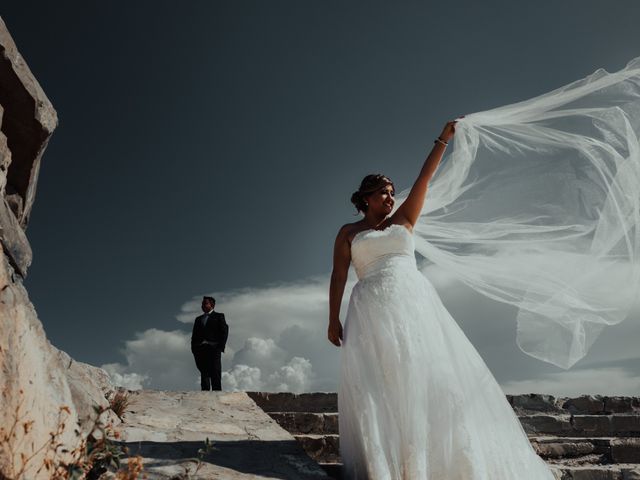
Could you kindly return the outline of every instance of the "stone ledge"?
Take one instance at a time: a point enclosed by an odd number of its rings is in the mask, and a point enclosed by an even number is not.
[[[577,397],[559,397],[543,394],[521,394],[519,395],[506,395],[507,399],[517,413],[521,414],[534,413],[553,413],[573,415],[607,415],[624,413],[640,415],[640,397],[618,396],[585,395]],[[311,412],[315,413],[338,412],[337,392],[316,392],[296,394],[288,392],[246,392],[265,412]]]
[[[339,440],[339,435],[294,435],[294,437],[300,444],[309,457],[318,462],[328,463],[340,461]]]
[[[601,456],[602,460],[594,463],[612,463],[619,464],[640,462],[640,438],[622,438],[610,437],[606,438],[580,437],[573,438],[561,437],[531,437],[531,442],[539,455],[546,459],[550,459],[580,457],[593,454]]]
[[[338,413],[332,413],[293,412],[270,412],[269,415],[281,426],[291,433],[296,434],[338,434]]]
[[[626,464],[624,465],[598,466],[557,466],[551,465],[550,467],[557,480],[640,480],[640,464]],[[319,464],[333,480],[347,480],[342,477],[341,472],[342,465],[337,462],[328,462],[324,463]]]
[[[608,437],[613,436],[640,437],[640,415],[634,414],[590,415],[575,415],[565,414],[553,415],[543,414],[523,415],[518,416],[526,432],[531,435],[550,434],[568,436],[595,436]]]
[[[519,419],[525,430],[530,436],[548,435],[570,437],[640,437],[639,425],[640,415],[619,414],[606,416],[598,415],[580,415],[572,416],[568,414],[551,415],[547,414],[536,414],[532,415],[520,415]],[[319,413],[309,412],[268,412],[269,415],[288,431],[294,434],[338,434],[338,413],[332,412]]]
[[[337,412],[337,393],[333,392],[318,392],[297,394],[286,392],[246,392],[256,403],[258,406],[268,413],[273,412],[309,412],[314,413],[333,412]]]
[[[35,196],[41,158],[49,139],[57,124],[57,115],[55,110],[19,52],[1,17],[0,20],[0,103],[4,110],[2,125],[2,131],[6,136],[12,155],[12,161],[7,173],[7,188],[22,197],[22,211],[16,215],[22,228],[26,227]]]

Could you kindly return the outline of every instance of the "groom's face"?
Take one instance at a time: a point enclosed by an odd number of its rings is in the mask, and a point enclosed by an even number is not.
[[[208,299],[203,299],[202,304],[202,309],[204,313],[208,312],[214,308],[214,304]]]

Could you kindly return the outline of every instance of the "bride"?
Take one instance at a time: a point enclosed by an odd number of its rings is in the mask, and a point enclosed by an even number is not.
[[[623,322],[636,301],[640,283],[640,56],[615,73],[600,68],[588,76],[531,99],[468,115],[446,125],[410,191],[399,194],[395,211],[395,185],[384,175],[368,175],[351,200],[365,218],[341,228],[336,239],[330,289],[329,341],[343,348],[338,392],[340,445],[346,478],[377,480],[421,479],[440,480],[553,480],[551,470],[535,453],[496,380],[441,301],[431,282],[418,270],[414,251],[479,293],[516,308],[516,342],[525,354],[566,369],[584,357],[605,327]],[[350,263],[354,266],[359,280],[353,289],[343,330],[338,314]],[[451,138],[453,147],[433,182],[429,185]]]
[[[482,359],[442,303],[434,287],[416,267],[413,231],[423,208],[428,186],[456,129],[456,121],[450,121],[444,127],[406,199],[394,212],[395,187],[384,175],[367,175],[350,200],[364,216],[360,221],[342,226],[336,238],[330,288],[330,315],[328,338],[334,345],[343,347],[338,395],[340,443],[345,478],[377,480],[423,479],[442,480],[552,480],[554,476],[543,460],[537,456],[503,392]],[[352,262],[359,280],[353,289],[343,330],[339,315],[349,267]]]

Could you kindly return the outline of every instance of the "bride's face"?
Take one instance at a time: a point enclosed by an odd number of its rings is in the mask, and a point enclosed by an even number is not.
[[[386,186],[373,193],[367,198],[369,210],[373,213],[378,213],[386,215],[390,214],[392,212],[395,201],[394,197],[395,193],[394,189],[392,185],[386,185]]]

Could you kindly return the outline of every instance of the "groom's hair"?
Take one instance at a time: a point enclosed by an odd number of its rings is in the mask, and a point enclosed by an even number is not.
[[[216,302],[215,300],[216,299],[210,296],[204,296],[203,298],[203,302],[205,300],[209,300],[214,306]]]

